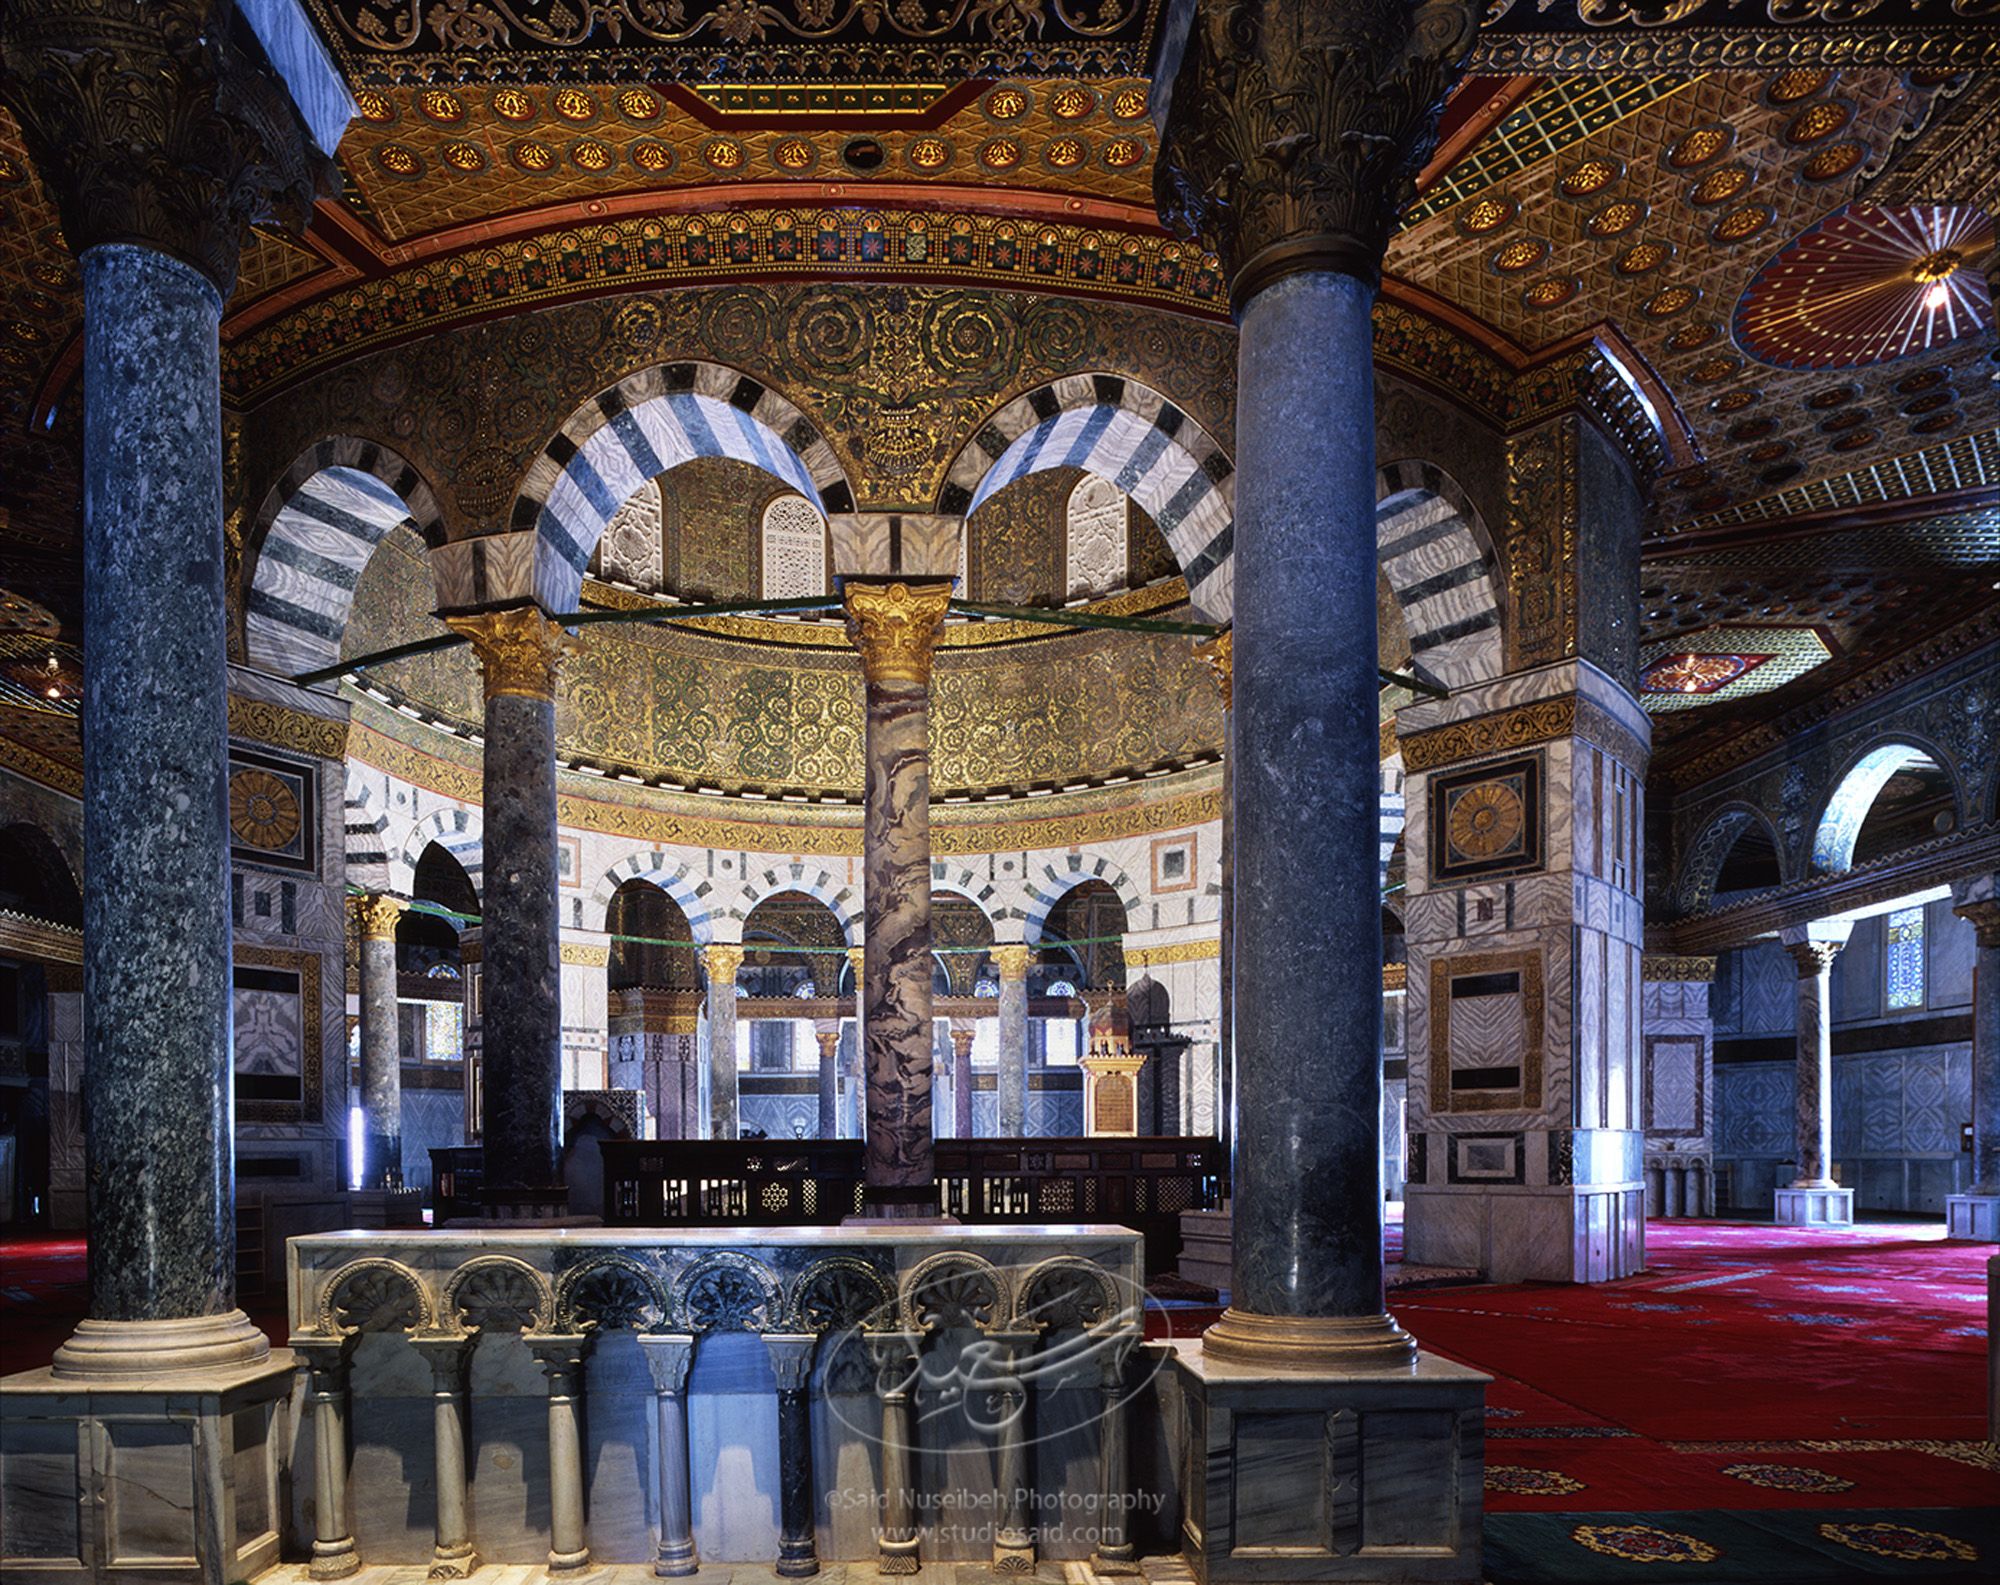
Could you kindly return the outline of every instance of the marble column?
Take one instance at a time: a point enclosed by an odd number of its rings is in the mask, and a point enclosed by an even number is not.
[[[932,659],[951,593],[951,584],[848,580],[843,587],[849,634],[861,655],[866,688],[864,827],[865,956],[861,997],[866,1088],[865,1215],[924,1219],[937,1215],[933,1159],[930,772],[926,727]]]
[[[470,1540],[468,1513],[466,1398],[470,1359],[476,1336],[412,1337],[411,1345],[431,1368],[434,1417],[435,1527],[433,1557],[427,1574],[430,1581],[468,1578],[480,1565]]]
[[[812,1436],[809,1400],[814,1353],[819,1339],[816,1334],[767,1334],[763,1336],[777,1383],[781,1530],[775,1572],[782,1577],[804,1577],[819,1573],[814,1508]]]
[[[971,1024],[954,1021],[949,1033],[952,1052],[952,1078],[953,1137],[969,1140],[974,1135],[973,1114],[974,1080],[972,1054],[976,1031]]]
[[[483,1197],[488,1216],[505,1219],[559,1217],[567,1210],[567,1190],[561,1182],[561,1030],[554,695],[557,669],[566,643],[561,627],[532,605],[445,618],[446,624],[469,639],[482,667],[485,699],[482,781],[483,847],[482,925],[484,990],[482,1099]]]
[[[347,1478],[348,1456],[346,1422],[348,1399],[350,1338],[308,1341],[293,1338],[292,1346],[307,1376],[306,1397],[313,1433],[314,1481],[313,1539],[309,1575],[314,1580],[339,1580],[353,1575],[361,1568],[348,1511]]]
[[[1098,1575],[1138,1575],[1136,1548],[1129,1533],[1131,1490],[1126,1366],[1134,1338],[1116,1337],[1103,1343],[1100,1359],[1102,1405],[1098,1419],[1100,1434],[1100,1480],[1099,1543],[1091,1559],[1092,1572]]]
[[[1975,937],[1971,1071],[1972,1181],[1966,1193],[1947,1197],[1947,1232],[1950,1237],[2000,1242],[2000,876],[1989,874],[1954,886],[1954,912],[1973,926]]]
[[[547,1383],[547,1422],[551,1544],[547,1568],[550,1574],[573,1574],[590,1568],[590,1557],[585,1535],[585,1489],[578,1407],[584,1393],[584,1358],[591,1339],[585,1334],[524,1334],[522,1339],[543,1370]]]
[[[991,1560],[994,1571],[1005,1574],[1031,1574],[1035,1567],[1035,1541],[1028,1514],[1029,1474],[1027,1451],[1027,1391],[1019,1373],[1020,1360],[1036,1346],[1037,1334],[994,1332],[985,1337],[993,1373],[976,1383],[986,1391],[985,1415],[996,1431],[995,1478],[995,1526]]]
[[[919,1376],[922,1334],[896,1331],[865,1334],[877,1375],[877,1393],[882,1409],[881,1445],[882,1519],[878,1543],[878,1571],[886,1575],[917,1574],[920,1566],[914,1483],[917,1466],[912,1403]]]
[[[1797,1052],[1795,1105],[1797,1173],[1790,1187],[1777,1190],[1775,1220],[1784,1225],[1845,1225],[1851,1223],[1853,1190],[1841,1188],[1832,1176],[1832,1118],[1833,1088],[1830,981],[1832,965],[1851,934],[1852,921],[1822,921],[1781,930],[1779,938],[1797,967],[1796,1028]]]
[[[691,1334],[645,1334],[639,1335],[639,1343],[654,1382],[657,1406],[659,1541],[654,1573],[668,1577],[692,1575],[699,1569],[693,1535],[686,1388],[694,1341]]]
[[[1026,1131],[1028,973],[1034,950],[1025,943],[998,943],[989,950],[999,975],[997,1087],[998,1109],[996,1135],[1002,1138],[1024,1138]]]
[[[1226,1158],[1233,1153],[1233,956],[1234,866],[1233,862],[1234,800],[1233,770],[1235,755],[1232,673],[1233,659],[1233,632],[1226,631],[1196,649],[1196,654],[1210,666],[1221,694],[1224,711],[1223,781],[1218,863],[1219,905],[1219,942],[1217,1022],[1218,1033],[1214,1099],[1214,1129]]]
[[[816,1024],[815,1035],[818,1052],[817,1088],[818,1110],[818,1137],[825,1141],[839,1137],[838,1102],[839,1056],[840,1030],[836,1021],[830,1025],[824,1023]]]
[[[709,1138],[732,1139],[739,1137],[739,1087],[737,1057],[737,978],[745,952],[739,943],[714,943],[702,949],[701,958],[708,985],[709,1043]]]
[[[396,949],[396,929],[407,905],[402,899],[382,894],[365,894],[352,900],[359,933],[359,984],[363,1153],[359,1185],[363,1190],[400,1189],[402,1177],[401,1107],[401,1062]]]

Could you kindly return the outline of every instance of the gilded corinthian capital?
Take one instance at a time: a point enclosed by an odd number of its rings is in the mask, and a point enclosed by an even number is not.
[[[1303,271],[1332,271],[1374,282],[1397,214],[1414,194],[1416,175],[1434,147],[1439,113],[1475,42],[1482,0],[1201,0],[1174,84],[1154,184],[1162,221],[1219,254],[1238,306],[1282,276]]]
[[[871,685],[887,682],[929,683],[933,657],[952,591],[952,584],[866,583],[849,580],[843,590],[849,636],[861,656],[865,678]]]
[[[509,695],[543,699],[554,698],[557,666],[571,646],[561,626],[531,604],[469,615],[444,616],[446,625],[469,639],[482,667],[486,699]]]
[[[331,163],[315,149],[285,86],[230,39],[233,8],[205,0],[37,0],[0,7],[0,91],[19,119],[38,172],[57,202],[65,238],[76,254],[105,243],[132,243],[168,253],[203,272],[226,301],[233,287],[244,240],[251,223],[279,219],[302,231],[318,190],[331,190]]]
[[[404,900],[387,894],[362,894],[350,898],[349,902],[355,915],[360,936],[365,940],[395,940],[399,921],[409,905]]]

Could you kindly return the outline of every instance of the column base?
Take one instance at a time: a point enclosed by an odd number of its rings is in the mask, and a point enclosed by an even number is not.
[[[437,1582],[467,1579],[480,1567],[480,1561],[475,1551],[468,1546],[462,1549],[447,1551],[434,1549],[433,1558],[427,1572],[427,1580]]]
[[[1031,1539],[1002,1538],[995,1541],[991,1556],[991,1567],[996,1573],[1025,1576],[1032,1574],[1036,1566],[1035,1549]]]
[[[792,1578],[812,1577],[820,1572],[820,1564],[814,1543],[810,1541],[802,1542],[796,1550],[788,1551],[785,1543],[781,1541],[779,1554],[774,1566],[774,1571],[779,1577]]]
[[[279,1483],[289,1456],[287,1401],[295,1383],[293,1353],[267,1347],[266,1357],[251,1366],[206,1372],[178,1369],[77,1380],[44,1368],[0,1378],[0,1422],[7,1430],[0,1451],[0,1503],[7,1511],[0,1533],[0,1580],[37,1580],[42,1585],[86,1585],[115,1577],[143,1578],[153,1585],[201,1585],[254,1579],[278,1562],[281,1533],[287,1529]],[[336,1578],[359,1569],[351,1540],[343,1540],[344,1560]],[[95,1494],[79,1507],[75,1492]]]
[[[238,1308],[220,1315],[133,1321],[82,1320],[69,1340],[57,1349],[50,1370],[60,1381],[104,1381],[121,1385],[185,1375],[199,1375],[242,1370],[267,1360],[272,1355],[268,1337]]]
[[[308,1569],[308,1578],[318,1581],[334,1581],[349,1578],[359,1572],[361,1564],[352,1536],[347,1536],[335,1541],[314,1541]]]
[[[1305,1367],[1279,1371],[1212,1358],[1205,1347],[1179,1349],[1173,1362],[1188,1417],[1188,1475],[1183,1494],[1182,1542],[1186,1559],[1199,1585],[1363,1585],[1474,1585],[1482,1579],[1484,1374],[1425,1353],[1400,1372]]]
[[[1946,1235],[1948,1239],[1987,1242],[2000,1242],[2000,1194],[1973,1193],[1946,1196]]]
[[[883,1538],[878,1543],[877,1570],[881,1575],[916,1575],[919,1571],[918,1538],[912,1537],[905,1541],[893,1541]]]
[[[694,1546],[691,1542],[663,1545],[659,1548],[653,1570],[656,1576],[671,1578],[691,1576],[699,1572],[699,1563]]]
[[[1417,1342],[1387,1313],[1358,1317],[1278,1317],[1252,1313],[1232,1306],[1202,1334],[1203,1353],[1209,1360],[1270,1370],[1405,1370],[1417,1359]]]
[[[1850,1226],[1853,1222],[1853,1190],[1839,1187],[1781,1187],[1775,1190],[1774,1223],[1785,1226]]]
[[[549,1552],[547,1570],[552,1575],[577,1574],[588,1570],[592,1567],[590,1551],[586,1547],[574,1552]]]
[[[1107,1577],[1136,1576],[1142,1572],[1137,1559],[1136,1548],[1128,1545],[1110,1552],[1099,1551],[1092,1554],[1090,1562],[1091,1573]]]

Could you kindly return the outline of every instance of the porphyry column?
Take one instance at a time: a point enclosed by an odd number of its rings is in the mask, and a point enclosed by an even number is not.
[[[1946,1196],[1947,1236],[2000,1243],[2000,876],[1988,874],[1954,886],[1954,912],[1971,924],[1976,934],[1971,1065],[1972,1182],[1966,1193]]]
[[[862,1006],[866,1095],[865,1214],[882,1217],[934,1216],[932,1011],[930,781],[926,718],[933,655],[951,593],[949,583],[870,582],[850,577],[842,587],[850,636],[861,656],[866,686],[864,850],[865,937]]]
[[[709,1138],[732,1139],[739,1137],[739,1093],[737,1058],[737,976],[744,958],[744,948],[738,943],[713,943],[702,950],[702,962],[708,985],[709,1049]]]
[[[282,81],[236,45],[226,17],[195,3],[111,7],[53,0],[0,11],[8,100],[80,269],[82,291],[83,847],[85,857],[83,970],[89,1282],[88,1316],[52,1360],[59,1378],[230,1368],[266,1359],[269,1343],[236,1307],[232,1114],[232,985],[219,323],[251,221],[281,213],[299,230],[310,212],[320,157]]]
[[[1832,1064],[1830,980],[1833,963],[1851,935],[1852,921],[1822,921],[1781,930],[1779,938],[1797,967],[1796,1028],[1797,1053],[1795,1102],[1797,1137],[1797,1172],[1791,1187],[1776,1190],[1775,1221],[1783,1225],[1849,1225],[1853,1219],[1853,1190],[1841,1188],[1832,1177]]]
[[[475,614],[446,616],[447,626],[469,638],[482,667],[485,697],[482,802],[484,829],[482,930],[485,995],[482,1046],[482,1140],[485,1151],[484,1200],[488,1216],[506,1219],[560,1216],[567,1210],[567,1190],[561,1182],[561,1031],[554,696],[557,668],[567,643],[560,626],[531,604]]]
[[[367,894],[352,899],[359,935],[358,959],[363,1147],[358,1186],[366,1190],[400,1188],[402,1160],[400,1074],[401,1063],[395,931],[407,905],[393,895]]]
[[[997,1048],[997,1138],[1017,1138],[1025,1136],[1025,1106],[1028,1058],[1027,1046],[1028,972],[1034,950],[1025,943],[1001,943],[989,949],[999,975]]]

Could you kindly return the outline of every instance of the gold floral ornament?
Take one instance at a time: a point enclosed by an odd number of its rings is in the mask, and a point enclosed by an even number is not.
[[[929,685],[934,653],[952,591],[950,583],[865,583],[851,580],[842,589],[849,636],[861,656],[865,678],[870,685],[899,682]]]
[[[1025,943],[998,943],[989,948],[989,954],[1001,979],[1005,981],[1021,981],[1026,979],[1034,950]]]
[[[407,907],[403,900],[387,894],[364,894],[349,898],[362,940],[395,941],[398,924]]]
[[[454,125],[463,120],[466,113],[465,106],[458,96],[446,89],[434,88],[426,90],[419,95],[418,107],[428,119],[443,125]]]
[[[916,139],[908,146],[908,157],[911,165],[920,171],[930,173],[943,169],[950,159],[951,147],[944,139],[934,136],[924,136]]]
[[[1518,789],[1505,781],[1482,782],[1464,790],[1452,803],[1449,818],[1449,835],[1454,850],[1473,859],[1490,858],[1512,850],[1520,842],[1527,815]]]
[[[553,700],[557,667],[564,655],[573,651],[574,643],[558,624],[533,606],[519,606],[491,612],[444,617],[447,626],[469,639],[482,667],[485,697],[514,696]]]
[[[376,124],[384,124],[395,120],[395,113],[392,103],[385,95],[374,89],[362,89],[355,96],[355,102],[358,112],[364,120]]]
[[[1146,114],[1148,103],[1145,89],[1136,87],[1124,89],[1114,96],[1110,108],[1111,115],[1116,119],[1126,121],[1135,120]]]
[[[231,776],[229,787],[229,816],[231,833],[243,846],[275,852],[288,848],[301,830],[302,813],[295,790],[277,775],[258,769],[241,769]]]
[[[591,120],[597,113],[597,106],[593,97],[581,88],[566,87],[557,91],[551,101],[552,107],[557,115],[567,121],[578,124]]]
[[[513,87],[503,87],[495,92],[490,102],[495,113],[504,120],[518,124],[532,120],[536,113],[536,102],[523,90]]]

